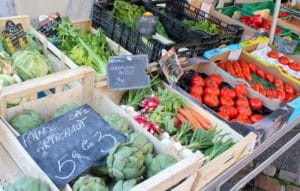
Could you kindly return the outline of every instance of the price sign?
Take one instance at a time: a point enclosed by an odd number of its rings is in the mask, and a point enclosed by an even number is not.
[[[295,40],[290,40],[283,38],[279,37],[275,39],[274,45],[277,51],[278,51],[285,54],[290,54],[290,55],[294,54],[295,50],[297,46],[297,41]]]
[[[150,85],[150,79],[146,72],[146,70],[148,66],[148,59],[147,55],[123,55],[125,56],[121,56],[109,57],[109,62],[107,68],[107,72],[108,88],[111,90],[124,90],[141,88],[146,87]]]
[[[18,137],[18,139],[31,156],[37,163],[59,188],[63,188],[68,183],[89,168],[93,163],[106,156],[110,150],[117,144],[126,140],[126,136],[119,133],[115,130],[96,113],[93,109],[86,104],[44,124]]]
[[[12,54],[17,50],[21,48],[25,47],[28,42],[25,36],[25,33],[21,23],[20,25],[20,23],[16,25],[13,21],[9,20],[7,20],[5,25],[5,29],[2,33],[2,34],[4,38],[4,42],[9,52]]]
[[[44,34],[48,37],[51,37],[56,35],[56,30],[55,32],[54,27],[62,22],[60,15],[58,12],[57,12],[47,17],[46,18],[39,21],[40,27],[39,26],[38,31]]]
[[[166,77],[169,83],[171,83],[171,84],[178,81],[179,79],[183,74],[184,73],[179,61],[176,53],[175,48],[171,48],[170,50],[163,55],[159,62],[160,65],[164,74]]]
[[[156,16],[139,16],[137,19],[137,29],[141,34],[146,35],[150,35],[155,33],[156,31],[156,27],[159,18]]]

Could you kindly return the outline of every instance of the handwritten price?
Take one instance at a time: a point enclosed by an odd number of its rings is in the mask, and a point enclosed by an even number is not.
[[[113,145],[109,148],[111,148],[117,144],[117,141],[115,137],[110,134],[101,135],[103,134],[101,133],[103,132],[97,131],[92,138],[83,140],[82,143],[82,149],[86,151],[91,149],[91,148],[95,146],[96,143],[99,144],[106,139],[106,140],[110,140],[109,139],[113,142]],[[102,152],[104,153],[109,152],[110,149],[106,150],[101,149],[101,153]]]

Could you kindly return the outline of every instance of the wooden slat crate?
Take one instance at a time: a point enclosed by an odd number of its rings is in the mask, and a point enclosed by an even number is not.
[[[230,133],[230,137],[237,142],[236,144],[226,151],[218,156],[214,159],[203,166],[192,176],[181,184],[187,186],[192,186],[191,190],[199,190],[214,178],[223,172],[229,167],[235,163],[240,159],[248,154],[250,149],[255,145],[257,135],[251,132],[246,136],[244,137],[236,132],[226,124],[212,114],[206,110],[202,108],[195,103],[186,98],[184,98],[187,105],[208,118],[211,122],[213,126],[217,126],[217,130],[221,129],[225,132]],[[107,86],[107,82],[105,77],[102,77],[102,81],[95,84],[98,90],[102,92],[114,102],[117,104],[119,104],[122,97],[125,93],[125,91],[110,91]],[[166,84],[164,84],[167,89],[177,94],[182,96],[181,94],[174,90]],[[194,181],[193,185],[189,182]]]
[[[157,153],[165,152],[177,157],[163,145],[153,136],[140,126],[122,110],[102,93],[94,88],[94,84],[95,72],[90,68],[84,68],[86,67],[67,70],[36,79],[30,80],[4,88],[0,97],[0,115],[2,116],[0,119],[0,135],[7,140],[3,142],[3,145],[14,159],[19,159],[20,157],[31,158],[22,146],[16,137],[18,135],[14,129],[9,125],[8,121],[17,113],[25,109],[33,109],[40,113],[44,118],[49,119],[51,114],[61,105],[74,103],[81,104],[88,103],[98,114],[103,115],[108,114],[113,112],[127,118],[131,127],[136,131],[142,132],[154,145],[155,151]],[[150,190],[165,190],[175,185],[183,179],[189,176],[198,168],[202,165],[204,159],[203,155],[199,153],[196,153],[183,160],[178,160],[178,163],[162,171],[156,175],[148,179],[137,185],[132,189],[137,191]],[[50,88],[59,88],[61,91],[43,98],[33,100],[11,108],[6,108],[6,104],[9,100],[25,96],[29,96]],[[75,81],[82,81],[82,86],[77,86],[67,89],[61,89],[62,86]],[[31,159],[31,170],[37,173],[43,173],[36,163]],[[71,190],[71,188],[68,184],[65,189],[66,191]],[[185,188],[188,188],[192,185],[186,185]],[[26,165],[26,160],[23,164]],[[183,189],[188,191],[189,189]]]

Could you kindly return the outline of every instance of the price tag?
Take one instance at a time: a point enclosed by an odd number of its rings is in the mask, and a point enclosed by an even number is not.
[[[92,108],[86,104],[48,122],[18,137],[19,141],[37,163],[59,188],[63,188],[67,184],[85,171],[95,162],[105,157],[114,146],[120,142],[126,141],[126,137],[115,130],[96,113]]]
[[[207,13],[209,13],[211,9],[212,5],[204,2],[202,2],[201,6],[201,10]]]
[[[48,37],[56,36],[56,30],[55,32],[54,27],[61,23],[62,21],[59,13],[57,12],[53,14],[52,15],[45,18],[44,15],[40,17],[40,21],[39,22],[40,28],[39,26],[38,31],[42,33]]]
[[[12,54],[17,50],[21,48],[25,47],[28,42],[25,36],[25,33],[21,23],[20,23],[16,25],[13,21],[9,20],[7,20],[5,25],[5,29],[2,33],[2,34],[4,38],[4,42],[9,52]]]
[[[148,66],[148,56],[146,55],[123,55],[125,56],[121,56],[109,57],[109,60],[107,68],[107,72],[108,88],[111,90],[125,90],[141,88],[146,87],[150,85],[150,79],[146,72],[146,70]]]
[[[290,40],[283,38],[279,37],[275,39],[274,45],[277,51],[278,51],[285,54],[290,54],[290,55],[294,54],[295,50],[297,46],[297,41],[295,40]]]
[[[238,60],[241,54],[242,50],[242,47],[241,49],[238,49],[230,51],[229,55],[228,56],[228,60]]]
[[[156,28],[158,21],[159,18],[156,16],[139,16],[137,19],[137,29],[141,34],[146,35],[150,35],[155,34],[156,30]]]
[[[174,47],[167,52],[163,55],[159,62],[160,65],[165,76],[170,84],[176,83],[180,78],[183,74],[184,72],[181,66],[179,61]]]

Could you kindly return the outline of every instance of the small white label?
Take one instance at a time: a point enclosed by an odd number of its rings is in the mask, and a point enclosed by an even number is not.
[[[241,54],[242,50],[243,49],[236,49],[238,50],[234,50],[230,51],[228,58],[228,60],[238,60]]]
[[[254,150],[255,146],[256,141],[255,143],[255,141],[253,142],[252,143],[248,145],[247,152],[248,154],[252,154]]]

